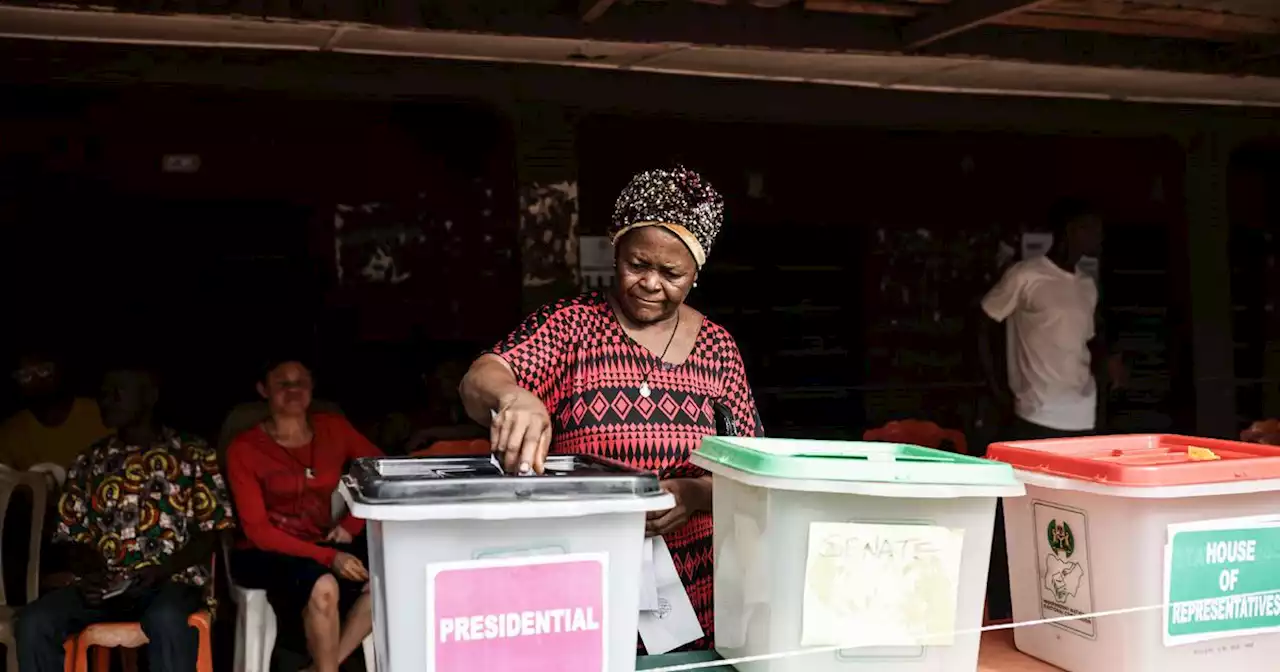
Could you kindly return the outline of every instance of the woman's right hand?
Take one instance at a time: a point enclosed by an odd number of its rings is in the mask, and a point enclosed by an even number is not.
[[[363,582],[368,580],[369,576],[367,570],[361,561],[353,555],[343,552],[338,552],[334,559],[331,567],[336,574],[341,577],[352,581]]]
[[[551,419],[543,402],[528,390],[518,389],[500,399],[498,408],[490,424],[490,439],[492,448],[507,473],[542,473],[551,438]]]

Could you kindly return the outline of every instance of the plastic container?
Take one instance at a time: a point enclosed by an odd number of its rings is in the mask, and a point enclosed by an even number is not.
[[[534,672],[633,672],[635,668],[639,588],[645,512],[673,507],[673,498],[660,490],[656,475],[631,470],[615,463],[584,456],[548,457],[544,476],[506,476],[485,457],[375,458],[357,460],[340,487],[353,515],[367,520],[378,672],[469,672],[488,669],[519,669]]]
[[[1004,504],[1013,616],[1016,624],[1058,618],[1056,622],[1015,628],[1015,644],[1020,651],[1072,672],[1119,670],[1127,672],[1201,672],[1208,669],[1271,670],[1280,665],[1280,635],[1257,630],[1243,636],[1230,635],[1223,620],[1171,627],[1166,618],[1176,618],[1172,602],[1232,595],[1253,581],[1256,589],[1270,581],[1280,590],[1280,542],[1268,545],[1269,565],[1261,545],[1255,562],[1217,567],[1206,561],[1206,542],[1258,535],[1230,531],[1235,528],[1260,529],[1263,536],[1280,537],[1263,522],[1229,521],[1236,518],[1280,513],[1280,447],[1168,435],[1128,435],[992,444],[987,456],[1013,465],[1029,496]],[[1217,581],[1233,567],[1243,582],[1226,591]],[[1189,454],[1190,447],[1209,449],[1218,459],[1197,462]],[[1222,529],[1211,534],[1184,529],[1190,523]],[[1077,619],[1072,616],[1100,613],[1104,615]]]
[[[996,498],[1024,493],[1007,465],[915,446],[885,443],[707,437],[691,460],[711,472],[714,480],[715,611],[717,652],[726,659],[812,650],[808,653],[736,664],[744,672],[971,672],[976,669]],[[906,640],[904,645],[847,648],[843,633],[833,644],[816,645],[820,623],[806,618],[806,583],[810,578],[810,543],[836,527],[847,533],[849,523],[884,526],[894,534],[941,528],[963,534],[962,546],[950,556],[954,622],[947,632],[960,631],[949,644]],[[851,583],[867,585],[878,581],[855,570]],[[808,592],[815,600],[823,595],[815,577]]]

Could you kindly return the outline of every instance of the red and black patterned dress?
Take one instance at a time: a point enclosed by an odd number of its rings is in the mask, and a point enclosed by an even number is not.
[[[681,365],[666,364],[626,334],[604,295],[591,293],[543,306],[492,351],[510,364],[518,383],[545,401],[553,423],[552,453],[595,454],[658,473],[662,479],[700,477],[706,473],[687,461],[704,436],[716,434],[715,408],[725,414],[739,436],[757,436],[762,430],[737,346],[726,330],[704,318],[691,354]],[[706,636],[681,650],[711,649],[714,642],[712,517],[699,512],[684,527],[664,536]],[[639,393],[647,372],[651,394],[647,398]]]

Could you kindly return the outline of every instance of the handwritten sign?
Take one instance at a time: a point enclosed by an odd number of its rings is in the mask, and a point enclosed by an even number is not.
[[[944,646],[953,644],[957,598],[964,531],[933,526],[811,522],[803,601],[802,646]]]
[[[427,566],[427,672],[474,672],[478,670],[523,670],[529,672],[604,672],[607,662],[607,556],[601,553],[534,557],[521,557],[434,564]]]

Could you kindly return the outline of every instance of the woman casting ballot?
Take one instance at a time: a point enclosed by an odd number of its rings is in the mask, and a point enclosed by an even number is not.
[[[507,472],[541,471],[547,453],[597,455],[658,473],[677,504],[671,510],[649,514],[647,535],[663,535],[706,636],[682,649],[710,649],[713,641],[711,477],[688,461],[703,436],[717,434],[717,412],[734,435],[757,436],[762,431],[739,351],[729,333],[685,303],[723,222],[723,203],[719,194],[696,173],[680,167],[641,173],[623,190],[616,203],[610,234],[615,250],[616,284],[608,294],[590,293],[545,306],[527,318],[506,340],[474,362],[460,386],[467,412],[476,421],[490,426],[492,445]]]

